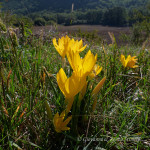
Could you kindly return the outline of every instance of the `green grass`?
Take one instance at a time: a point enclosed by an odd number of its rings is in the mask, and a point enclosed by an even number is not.
[[[19,47],[14,45],[9,35],[1,33],[0,56],[0,149],[40,149],[44,150],[51,149],[129,149],[149,149],[150,145],[150,94],[150,48],[131,46],[129,47],[125,46],[118,48],[116,44],[108,45],[99,44],[96,49],[92,48],[94,42],[89,46],[91,50],[94,54],[98,53],[98,64],[103,67],[102,72],[90,83],[86,94],[77,112],[78,118],[78,122],[77,127],[78,133],[74,135],[73,129],[60,133],[56,133],[52,121],[48,118],[44,102],[47,101],[52,111],[53,115],[57,112],[61,113],[64,108],[64,97],[57,84],[56,75],[61,67],[61,59],[51,42],[53,37],[49,37],[50,41],[44,41],[35,37],[30,37],[30,42],[20,43]],[[90,86],[94,87],[106,75],[106,81],[98,96],[98,100],[96,110],[91,113],[90,108],[93,101],[88,95],[91,91]],[[132,56],[136,55],[138,59],[139,68],[131,69],[125,72],[120,60],[120,54],[130,55]],[[44,72],[46,75],[45,82],[42,77]],[[90,49],[87,48],[81,55],[83,55]],[[73,127],[72,122],[68,126]]]

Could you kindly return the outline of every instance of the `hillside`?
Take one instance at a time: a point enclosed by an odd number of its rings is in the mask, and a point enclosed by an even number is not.
[[[17,14],[16,17],[25,16],[31,19],[34,25],[38,25],[39,26],[55,24],[55,23],[60,24],[67,25],[88,24],[102,25],[113,26],[130,26],[135,23],[135,22],[140,21],[140,22],[145,19],[145,16],[150,16],[150,9],[147,9],[150,4],[149,0],[126,0],[122,1],[116,0],[48,0],[12,0],[3,0],[0,4],[1,6],[2,4],[2,12],[8,11],[10,15],[11,14]],[[13,23],[14,24],[19,24],[16,22],[18,22],[18,18],[16,18],[17,21]]]
[[[48,0],[50,1],[44,0],[6,0],[2,0],[3,9],[6,10],[11,10],[15,13],[19,13],[24,14],[39,11],[47,10],[51,12],[70,12],[73,2],[74,4],[74,10],[79,10],[98,9],[103,9],[115,7],[119,6],[120,7],[124,7],[128,9],[134,8],[138,8],[140,9],[145,8],[149,0],[126,0],[122,1],[118,0],[62,0]]]

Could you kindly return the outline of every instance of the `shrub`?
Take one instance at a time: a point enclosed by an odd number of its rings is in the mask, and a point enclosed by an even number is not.
[[[44,19],[42,18],[36,18],[34,21],[34,25],[39,26],[45,26],[46,23]]]
[[[132,42],[135,44],[141,44],[149,38],[150,32],[150,24],[148,19],[145,20],[141,22],[138,22],[133,25],[132,32]]]

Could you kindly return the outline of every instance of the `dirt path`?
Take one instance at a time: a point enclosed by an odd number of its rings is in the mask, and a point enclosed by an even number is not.
[[[43,30],[44,35],[49,33],[51,32],[55,32],[57,28],[58,33],[59,32],[64,33],[68,32],[66,33],[78,32],[80,28],[81,32],[91,32],[96,31],[101,38],[103,38],[109,45],[111,42],[111,40],[108,34],[108,32],[113,32],[115,37],[118,44],[122,44],[123,40],[122,42],[121,35],[126,34],[128,35],[131,34],[131,31],[129,27],[110,27],[98,25],[80,25],[66,26],[62,26],[58,25],[57,27],[51,26],[43,26],[34,27],[33,32],[34,34],[38,34]]]

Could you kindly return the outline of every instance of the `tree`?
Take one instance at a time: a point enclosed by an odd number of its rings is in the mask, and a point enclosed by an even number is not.
[[[103,19],[103,23],[104,25],[117,26],[125,26],[127,22],[127,16],[125,8],[119,7],[114,7],[114,8],[107,10],[104,14]]]
[[[102,19],[102,15],[103,15],[102,11],[98,10],[100,11],[94,10],[90,11],[88,11],[86,15],[87,21],[87,23],[92,24],[101,24]]]

